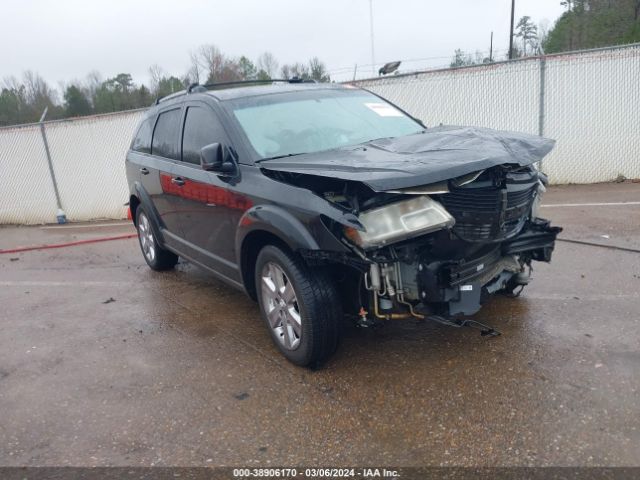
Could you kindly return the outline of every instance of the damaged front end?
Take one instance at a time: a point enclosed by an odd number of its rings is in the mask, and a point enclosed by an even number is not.
[[[552,150],[555,141],[532,135],[473,127],[435,127],[415,135],[383,139],[352,147],[265,162],[263,172],[272,178],[312,191],[356,221],[355,225],[335,217],[322,220],[347,249],[348,254],[314,250],[301,252],[309,262],[333,262],[348,266],[339,273],[352,272],[343,283],[345,293],[364,324],[371,319],[422,318],[437,316],[446,318],[476,313],[487,296],[500,292],[516,293],[529,282],[532,261],[550,261],[556,237],[561,229],[538,217],[538,208],[547,183],[546,177],[535,165]]]
[[[425,318],[431,316],[450,317],[475,314],[490,294],[502,292],[511,294],[529,283],[532,261],[550,261],[556,237],[561,229],[538,217],[540,198],[545,189],[546,177],[533,166],[501,165],[431,185],[376,193],[360,185],[347,183],[341,192],[326,190],[320,193],[328,200],[339,204],[357,215],[364,228],[360,230],[328,220],[329,225],[353,254],[337,258],[326,252],[311,251],[301,252],[310,261],[332,260],[344,264],[357,271],[358,288],[350,294],[355,297],[361,323],[366,324],[375,319]]]

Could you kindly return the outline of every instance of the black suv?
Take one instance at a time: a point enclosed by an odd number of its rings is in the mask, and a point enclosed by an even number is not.
[[[497,292],[512,293],[528,284],[531,261],[550,261],[558,229],[536,215],[546,178],[534,165],[553,148],[553,141],[536,136],[468,127],[426,127],[418,120],[370,91],[348,86],[277,81],[262,85],[198,85],[160,100],[145,113],[126,158],[131,210],[146,263],[154,270],[171,269],[181,257],[200,266],[257,300],[263,319],[280,351],[297,365],[316,365],[335,351],[345,313],[363,327],[390,319],[427,318],[457,326],[470,322],[460,317],[475,313],[487,296]]]

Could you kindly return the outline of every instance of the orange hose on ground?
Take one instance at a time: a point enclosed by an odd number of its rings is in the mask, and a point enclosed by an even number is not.
[[[102,237],[91,239],[55,244],[21,247],[4,250],[0,249],[0,254],[4,254],[17,253],[36,250],[41,250],[67,247],[108,241],[126,239],[137,237],[137,234],[125,234],[111,237]]]

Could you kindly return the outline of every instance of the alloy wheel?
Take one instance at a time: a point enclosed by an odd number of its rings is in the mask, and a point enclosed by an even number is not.
[[[274,262],[268,262],[262,267],[261,278],[261,288],[262,302],[269,325],[284,348],[288,350],[294,350],[299,346],[302,335],[302,324],[300,311],[296,295],[292,284],[282,268]]]
[[[138,225],[138,234],[143,253],[148,262],[153,262],[156,256],[156,244],[148,218],[145,213],[140,213]]]

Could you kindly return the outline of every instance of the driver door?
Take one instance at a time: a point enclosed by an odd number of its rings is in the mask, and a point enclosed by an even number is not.
[[[233,194],[228,190],[226,180],[215,173],[202,170],[200,163],[200,151],[202,147],[216,142],[228,145],[229,141],[214,110],[204,102],[192,101],[185,104],[180,141],[181,159],[174,165],[173,176],[181,185],[180,189],[179,204],[181,228],[188,256],[228,278],[238,281],[240,276],[234,253],[235,232],[228,209],[232,206],[229,200]]]

